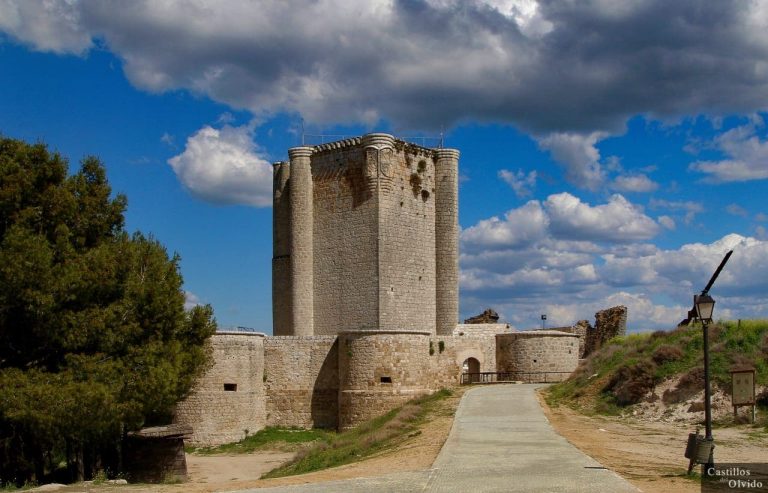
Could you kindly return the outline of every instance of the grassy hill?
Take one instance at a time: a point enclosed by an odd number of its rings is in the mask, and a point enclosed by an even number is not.
[[[569,380],[552,386],[545,395],[550,405],[566,404],[588,414],[621,414],[630,410],[637,404],[652,399],[662,399],[665,404],[675,404],[689,399],[703,388],[703,339],[701,325],[671,330],[617,337],[582,362],[577,370]],[[729,371],[734,365],[750,365],[755,367],[759,399],[762,406],[768,405],[768,391],[759,392],[768,384],[768,320],[740,321],[722,321],[709,326],[711,376],[714,389],[730,394],[731,377]],[[659,385],[674,379],[674,386],[668,389],[660,396],[652,392]]]

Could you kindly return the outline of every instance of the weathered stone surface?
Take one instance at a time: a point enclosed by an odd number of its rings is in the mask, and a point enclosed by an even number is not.
[[[486,324],[490,323],[494,324],[498,322],[499,316],[497,312],[490,308],[488,308],[478,315],[465,319],[464,324]]]
[[[496,355],[498,371],[513,373],[515,379],[525,382],[555,382],[565,380],[576,368],[578,364],[578,335],[552,330],[537,330],[516,332],[507,334],[500,334],[496,336]]]
[[[616,306],[614,307],[599,311],[595,315],[595,327],[587,332],[585,355],[588,355],[600,348],[610,339],[617,336],[622,336],[626,334],[627,306]]]

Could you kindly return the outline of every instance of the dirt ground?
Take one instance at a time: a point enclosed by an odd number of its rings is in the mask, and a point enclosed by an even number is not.
[[[631,482],[645,493],[697,493],[701,492],[699,483],[685,477],[689,461],[684,456],[688,434],[695,431],[695,425],[679,423],[640,421],[634,418],[593,416],[585,416],[565,406],[550,410],[540,395],[540,401],[547,417],[557,432],[578,448]],[[740,425],[734,427],[713,429],[716,444],[715,457],[718,462],[768,462],[768,439],[764,433],[758,438],[752,425]]]
[[[416,471],[430,468],[448,436],[453,422],[453,416],[464,389],[459,389],[450,397],[440,402],[435,418],[419,426],[420,434],[409,438],[395,449],[385,451],[359,462],[317,472],[296,476],[263,480],[258,479],[261,475],[291,458],[293,454],[279,451],[265,451],[244,455],[217,455],[209,456],[187,455],[187,462],[190,479],[186,483],[159,485],[133,485],[119,486],[83,484],[69,486],[55,491],[63,493],[114,493],[118,492],[143,493],[204,493],[252,488],[289,485],[338,480],[359,477],[373,477],[397,472]]]
[[[358,477],[371,477],[397,472],[424,470],[430,468],[449,434],[455,410],[463,393],[463,389],[441,403],[437,417],[421,426],[419,435],[410,438],[395,449],[386,451],[360,462],[304,475],[264,480],[258,479],[263,473],[290,459],[293,454],[282,451],[264,451],[247,455],[187,456],[190,481],[181,484],[108,486],[87,484],[73,485],[57,490],[64,493],[77,492],[100,493],[114,492],[149,493],[202,493],[336,480]],[[565,406],[551,409],[539,398],[545,413],[555,430],[578,448],[627,479],[646,493],[700,493],[699,483],[684,477],[689,462],[683,456],[688,433],[696,429],[693,425],[677,422],[656,422],[638,418],[585,416]],[[736,427],[716,428],[714,432],[716,443],[715,456],[718,462],[768,462],[768,439],[748,424]]]

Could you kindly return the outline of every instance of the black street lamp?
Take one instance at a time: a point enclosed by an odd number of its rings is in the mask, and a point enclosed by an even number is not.
[[[714,443],[712,432],[711,397],[709,363],[708,326],[712,321],[712,315],[715,303],[714,299],[707,294],[701,294],[699,295],[694,295],[694,305],[696,309],[697,318],[701,321],[703,328],[704,373],[705,383],[705,394],[704,398],[705,410],[705,442],[709,448],[709,454],[707,462],[704,465],[702,476],[707,476],[710,468],[714,467],[714,459],[713,455]]]

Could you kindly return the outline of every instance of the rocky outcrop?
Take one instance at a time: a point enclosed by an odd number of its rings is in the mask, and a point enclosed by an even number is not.
[[[497,323],[499,319],[499,314],[490,308],[488,308],[482,313],[473,317],[464,320],[464,324],[482,324]]]

